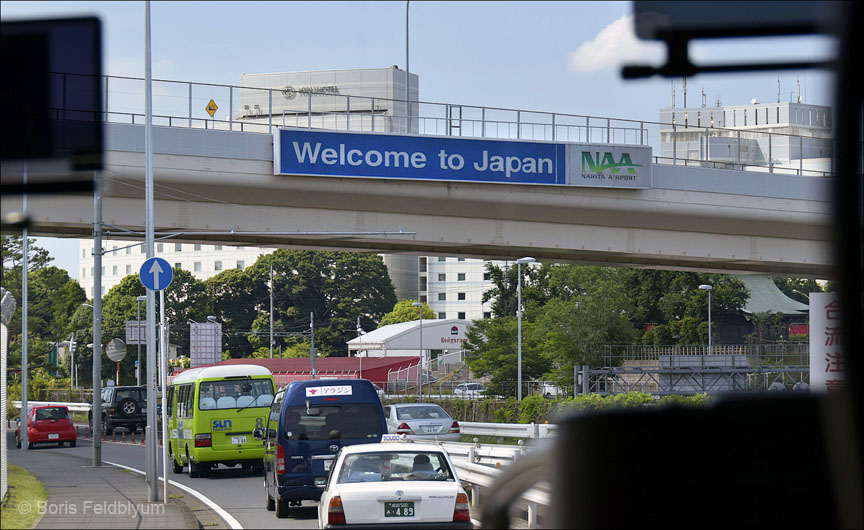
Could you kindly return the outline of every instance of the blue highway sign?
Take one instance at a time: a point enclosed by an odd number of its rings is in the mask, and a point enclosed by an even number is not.
[[[173,270],[167,261],[161,258],[150,258],[144,262],[139,271],[139,277],[142,284],[148,289],[158,291],[165,289],[171,282],[173,278]]]

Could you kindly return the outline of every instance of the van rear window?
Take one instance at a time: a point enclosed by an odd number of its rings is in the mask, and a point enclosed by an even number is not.
[[[336,404],[315,405],[314,410],[318,414],[310,414],[304,405],[287,407],[284,419],[283,428],[286,436],[291,440],[367,439],[380,438],[382,434],[382,421],[380,409],[376,404],[366,403]]]

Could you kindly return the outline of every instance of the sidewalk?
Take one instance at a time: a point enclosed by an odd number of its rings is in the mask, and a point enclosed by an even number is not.
[[[43,515],[36,525],[36,529],[176,528],[197,529],[204,525],[210,528],[225,528],[224,522],[209,510],[203,509],[196,499],[174,487],[169,487],[169,503],[147,503],[147,485],[142,476],[105,464],[99,468],[92,467],[90,461],[80,457],[61,454],[52,451],[36,449],[27,451],[15,450],[13,445],[9,452],[9,461],[26,469],[40,480],[47,490],[48,500],[45,506],[25,506],[19,509],[38,509]],[[199,518],[208,520],[199,523]]]

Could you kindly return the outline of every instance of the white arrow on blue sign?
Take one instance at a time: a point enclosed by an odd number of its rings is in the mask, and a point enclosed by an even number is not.
[[[173,278],[173,270],[167,261],[161,258],[154,257],[149,259],[144,262],[139,271],[139,278],[142,284],[148,289],[158,291],[165,289],[171,282]]]

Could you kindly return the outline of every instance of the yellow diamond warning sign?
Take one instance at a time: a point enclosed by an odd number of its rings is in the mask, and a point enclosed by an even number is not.
[[[205,108],[209,115],[212,117],[214,116],[216,111],[218,110],[218,107],[215,102],[212,98]]]

